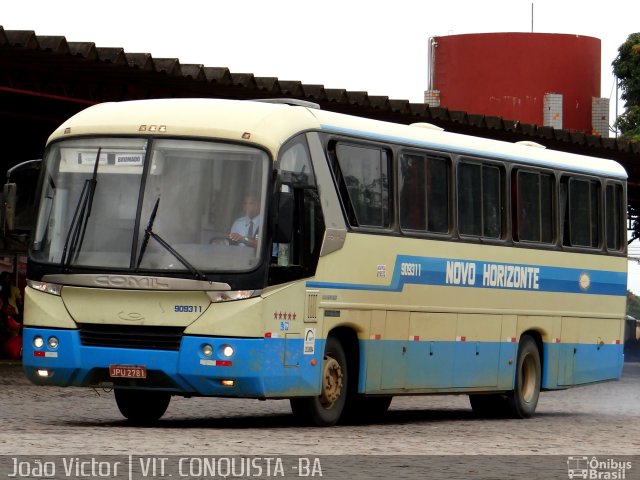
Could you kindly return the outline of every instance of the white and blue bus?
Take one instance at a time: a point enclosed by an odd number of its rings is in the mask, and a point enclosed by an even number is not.
[[[238,101],[203,99],[168,99],[99,104],[82,111],[61,125],[48,140],[41,170],[37,218],[29,251],[24,334],[24,371],[38,385],[112,387],[121,413],[133,422],[150,422],[163,416],[173,395],[290,399],[293,413],[322,427],[358,416],[384,414],[393,396],[444,393],[469,395],[472,409],[480,415],[506,414],[522,418],[533,416],[540,392],[619,378],[623,363],[623,335],[626,293],[625,170],[614,161],[551,151],[534,144],[516,144],[448,133],[428,124],[400,125],[333,113],[303,101]]]

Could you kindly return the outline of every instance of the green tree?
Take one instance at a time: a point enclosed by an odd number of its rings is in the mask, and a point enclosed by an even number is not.
[[[640,32],[629,35],[626,41],[618,48],[618,55],[612,63],[614,75],[618,78],[619,85],[622,91],[621,97],[625,102],[626,111],[616,119],[615,125],[622,133],[621,138],[640,141]]]
[[[627,304],[626,313],[631,316],[637,319],[640,319],[640,298],[634,294],[629,290],[627,292]]]

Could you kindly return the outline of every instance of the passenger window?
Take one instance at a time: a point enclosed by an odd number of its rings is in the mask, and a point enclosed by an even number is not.
[[[612,250],[622,250],[623,245],[622,232],[624,231],[623,214],[624,210],[622,185],[617,184],[610,184],[606,186],[606,235],[607,249]]]
[[[338,163],[338,170],[334,167],[344,205],[351,225],[386,228],[390,225],[389,210],[388,153],[380,148],[360,146],[338,143],[335,148],[335,153]]]
[[[405,153],[401,155],[400,160],[399,186],[400,192],[400,223],[403,230],[425,231],[439,233],[449,233],[449,200],[450,168],[448,159],[424,154]]]
[[[516,210],[517,220],[514,235],[516,240],[530,241],[544,243],[554,243],[554,210],[553,206],[554,184],[554,179],[552,175],[544,173],[523,171],[518,171],[516,186]]]
[[[458,167],[458,226],[461,234],[487,237],[492,238],[502,238],[502,174],[500,169],[495,166],[469,163],[461,163]]]
[[[565,212],[568,212],[568,222],[565,214],[565,229],[564,244],[567,245],[583,247],[598,248],[600,244],[599,223],[600,214],[599,211],[600,207],[599,196],[600,188],[599,183],[593,180],[570,178],[567,185],[563,191],[563,195],[566,195],[565,191],[568,187],[568,207]]]

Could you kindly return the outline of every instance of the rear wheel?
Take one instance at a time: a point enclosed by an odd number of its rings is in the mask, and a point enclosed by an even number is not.
[[[508,394],[508,402],[512,415],[517,418],[529,418],[533,416],[537,405],[541,386],[541,368],[540,353],[537,345],[534,339],[528,335],[523,335],[519,344],[516,365],[516,373],[514,390]]]
[[[167,409],[171,399],[171,393],[142,390],[115,389],[115,398],[118,407],[123,416],[132,422],[142,424],[155,422],[161,418]]]
[[[323,364],[321,393],[318,397],[304,398],[296,398],[290,400],[292,410],[294,414],[305,421],[309,421],[318,426],[332,426],[338,422],[344,409],[347,395],[348,376],[346,356],[339,340],[334,337],[328,337],[326,343]]]

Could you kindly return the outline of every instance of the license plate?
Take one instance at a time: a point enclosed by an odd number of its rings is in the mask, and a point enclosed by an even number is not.
[[[142,366],[116,365],[109,365],[109,373],[110,377],[115,378],[146,378],[147,374],[146,367]]]

